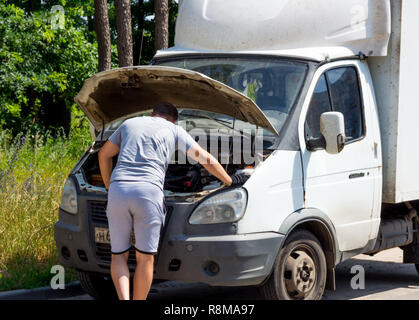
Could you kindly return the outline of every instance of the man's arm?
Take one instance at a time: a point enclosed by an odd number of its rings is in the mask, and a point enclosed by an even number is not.
[[[232,180],[231,178],[221,165],[212,155],[197,144],[195,144],[187,151],[187,155],[194,160],[198,162],[209,172],[223,182],[228,186],[232,185]]]
[[[119,153],[120,149],[117,145],[109,141],[107,141],[104,145],[99,152],[98,156],[99,160],[99,165],[102,178],[106,189],[109,189],[111,175],[112,173],[112,158]]]

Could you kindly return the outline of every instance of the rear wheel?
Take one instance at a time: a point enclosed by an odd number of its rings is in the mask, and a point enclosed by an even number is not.
[[[78,271],[78,276],[81,286],[85,292],[94,298],[98,300],[117,300],[118,298],[117,293],[114,286],[111,278],[82,271]]]
[[[263,297],[268,300],[317,300],[321,299],[325,288],[327,271],[326,260],[323,250],[318,240],[312,233],[305,230],[295,230],[287,239],[284,246],[280,251],[274,264],[272,273],[265,284],[259,288]]]

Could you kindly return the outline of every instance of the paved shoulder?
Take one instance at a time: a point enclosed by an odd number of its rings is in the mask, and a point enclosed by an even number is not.
[[[374,256],[360,255],[336,266],[337,291],[325,291],[324,300],[347,300],[351,299],[358,300],[419,300],[419,276],[413,264],[402,264],[402,250],[396,248],[379,253]],[[257,288],[253,287],[213,287],[198,283],[185,283],[174,281],[169,281],[154,284],[150,290],[149,300],[198,300],[202,301],[214,299],[223,300],[260,300]],[[53,290],[49,288],[42,288],[30,290],[18,290],[10,292],[0,293],[0,299],[17,300],[42,300],[46,299],[85,300],[93,299],[82,291],[81,285],[77,282],[66,286],[66,290]],[[355,281],[359,289],[354,289],[351,285]]]
[[[45,287],[33,289],[25,289],[9,291],[4,292],[0,292],[0,300],[42,300],[65,299],[70,299],[77,298],[81,296],[86,295],[78,282],[73,282],[75,283],[66,284],[66,288],[62,290],[60,289],[54,290],[49,287]]]
[[[415,267],[413,264],[403,264],[403,251],[398,248],[394,248],[379,253],[373,256],[363,255],[359,255],[338,265],[336,269],[337,291],[326,291],[324,298],[330,300],[344,300],[348,299],[361,300],[419,300],[419,276]],[[351,286],[351,282],[356,285]]]

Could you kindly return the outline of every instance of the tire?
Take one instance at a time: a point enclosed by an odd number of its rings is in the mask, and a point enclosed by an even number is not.
[[[311,232],[304,230],[295,230],[286,240],[284,246],[279,252],[273,267],[272,273],[265,283],[259,289],[263,298],[267,300],[319,300],[322,298],[325,288],[327,273],[327,268],[325,255],[321,246],[318,240]]]
[[[416,269],[419,275],[419,264],[415,264]]]
[[[81,286],[85,292],[95,299],[98,300],[117,300],[118,298],[115,288],[111,279],[104,276],[97,275],[82,271],[78,271],[78,276]]]

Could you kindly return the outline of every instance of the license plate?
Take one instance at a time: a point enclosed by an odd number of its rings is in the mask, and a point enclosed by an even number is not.
[[[108,228],[103,228],[95,227],[95,242],[98,243],[110,244],[110,233]],[[135,245],[135,237],[133,233],[131,233],[131,245]]]
[[[95,228],[95,242],[98,243],[110,244],[110,234],[109,229],[105,228]]]

